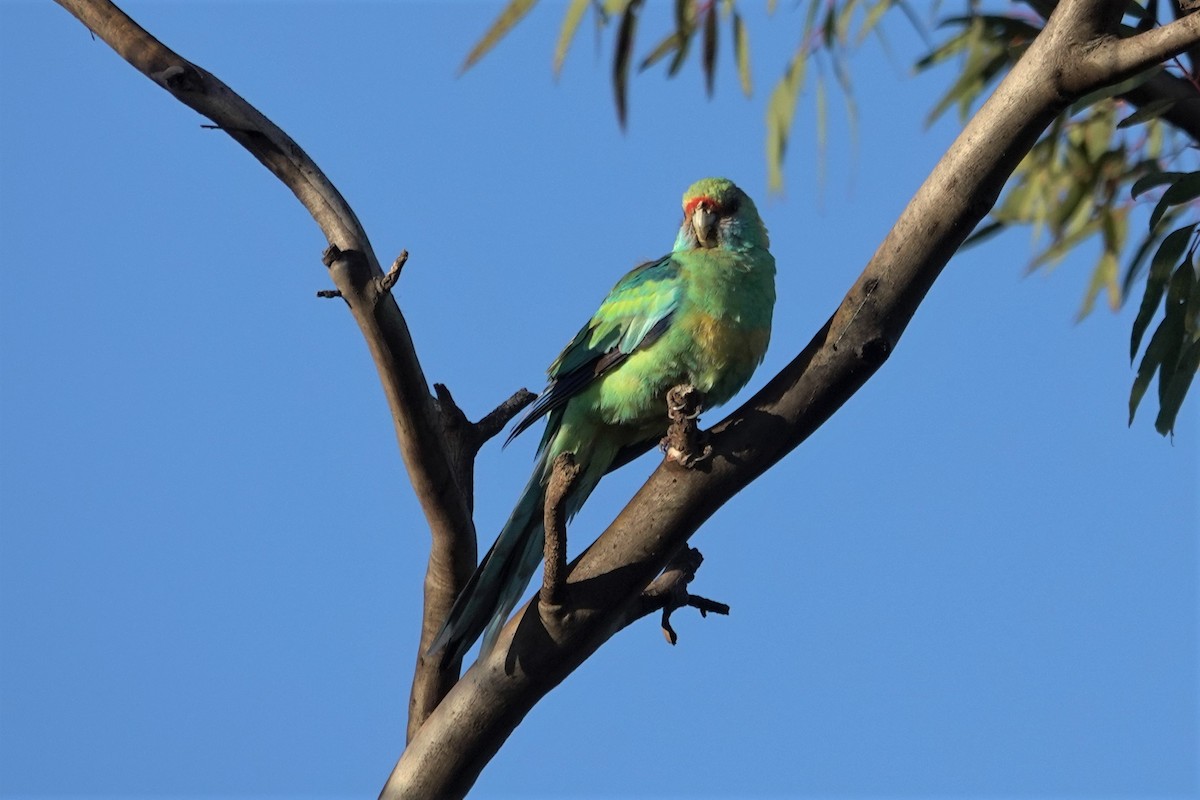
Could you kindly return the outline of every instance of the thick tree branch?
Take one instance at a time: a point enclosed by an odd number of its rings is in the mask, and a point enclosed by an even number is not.
[[[468,544],[448,537],[434,537],[429,569],[426,576],[421,638],[410,694],[406,741],[411,738],[457,680],[461,670],[461,659],[443,664],[441,655],[426,657],[429,644],[449,614],[450,606],[473,569],[478,557],[473,533]],[[473,512],[475,458],[482,445],[497,434],[519,412],[537,398],[526,389],[520,389],[477,423],[471,423],[455,402],[448,388],[435,383],[436,401],[453,478],[468,505],[468,513]],[[469,568],[465,577],[460,575],[454,586],[430,582],[447,571],[443,565],[451,562]]]
[[[389,291],[400,275],[398,265],[385,276],[358,219],[338,191],[295,141],[217,78],[171,51],[107,0],[57,0],[60,4],[132,65],[187,106],[197,110],[246,149],[292,191],[317,222],[330,243],[324,259],[340,296],[347,302],[367,344],[378,371],[408,474],[428,522],[432,537],[431,554],[425,582],[424,624],[419,653],[423,653],[457,594],[475,568],[475,536],[470,513],[471,504],[444,442],[445,420],[431,396],[404,318]],[[437,662],[419,658],[413,685],[421,684],[420,720],[457,678],[458,664],[439,672]]]
[[[1172,18],[1179,19],[1200,9],[1200,0],[1178,0],[1169,4],[1172,9]],[[1200,76],[1200,46],[1194,45],[1188,48],[1187,53],[1190,66],[1189,75],[1193,80]]]
[[[483,767],[533,705],[634,616],[631,607],[671,556],[721,505],[803,441],[861,387],[889,356],[924,296],[959,246],[994,204],[1008,177],[1047,127],[1079,95],[1119,77],[1117,69],[1104,74],[1092,68],[1090,79],[1064,83],[1065,73],[1114,32],[1125,0],[1063,0],[1041,33],[967,126],[915,195],[832,317],[799,356],[747,403],[712,430],[713,453],[704,470],[681,470],[675,465],[661,465],[598,540],[572,566],[568,579],[569,612],[553,639],[546,634],[536,608],[524,607],[502,632],[490,656],[474,665],[443,701],[405,751],[382,792],[382,798],[456,797],[466,793]]]

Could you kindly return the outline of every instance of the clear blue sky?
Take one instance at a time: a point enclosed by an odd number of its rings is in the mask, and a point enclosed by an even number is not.
[[[281,185],[240,148],[140,75],[54,4],[5,1],[0,7],[0,229],[5,247],[0,312],[0,796],[374,797],[401,749],[428,536],[400,461],[373,366],[343,304],[313,297],[326,286],[321,233]],[[678,615],[679,646],[667,647],[653,619],[626,629],[533,711],[481,777],[477,797],[1195,797],[1199,791],[1197,397],[1185,407],[1173,443],[1152,431],[1153,398],[1127,429],[1129,308],[1072,322],[1089,275],[1090,257],[1023,278],[1030,243],[1020,232],[954,259],[883,370],[814,437],[727,506],[692,541],[707,557],[694,591],[732,604],[730,618]],[[890,26],[891,56],[870,41],[853,63],[861,121],[855,148],[833,92],[827,168],[820,187],[812,94],[802,104],[781,198],[767,196],[762,145],[764,104],[800,21],[785,2],[770,28],[752,11],[756,96],[741,98],[726,45],[715,100],[705,100],[695,65],[671,83],[656,70],[634,82],[629,133],[617,130],[608,87],[609,32],[598,54],[586,27],[557,85],[548,69],[562,6],[541,7],[491,57],[460,79],[455,71],[498,4],[138,3],[127,10],[177,51],[218,75],[294,136],[350,199],[385,263],[404,247],[413,254],[397,290],[429,379],[447,383],[474,418],[522,386],[540,389],[544,369],[621,273],[671,246],[682,189],[703,175],[728,174],[759,200],[780,266],[776,334],[754,389],[792,357],[824,321],[956,130],[953,119],[924,131],[921,121],[951,74],[907,75],[920,46],[899,18]],[[477,522],[486,547],[525,482],[536,435],[487,446],[478,464]],[[607,479],[571,528],[573,553],[598,534],[653,465],[652,456]],[[644,22],[645,45],[663,28],[666,3]]]

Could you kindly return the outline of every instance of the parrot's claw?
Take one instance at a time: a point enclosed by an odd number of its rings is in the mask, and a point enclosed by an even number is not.
[[[667,460],[675,462],[687,469],[691,469],[709,458],[712,453],[712,445],[704,444],[700,452],[682,450],[670,444],[669,437],[665,437],[660,444],[665,452]]]
[[[660,447],[666,454],[667,460],[675,462],[689,470],[710,457],[712,453],[712,447],[706,441],[707,435],[698,428],[697,420],[703,407],[703,394],[692,385],[682,384],[672,388],[667,394],[666,400],[668,416],[670,423],[667,434],[660,442]]]

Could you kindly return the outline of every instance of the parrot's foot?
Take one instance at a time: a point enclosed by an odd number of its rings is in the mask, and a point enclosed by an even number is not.
[[[563,452],[555,458],[547,485],[544,506],[544,567],[543,584],[538,598],[543,605],[561,605],[566,575],[566,509],[565,500],[581,471],[581,466],[576,463],[573,452]]]
[[[725,615],[730,614],[730,607],[726,604],[688,593],[687,587],[694,577],[704,558],[698,550],[685,545],[670,561],[662,574],[643,592],[643,598],[662,608],[661,627],[665,638],[671,646],[677,643],[678,637],[670,622],[671,613],[680,608],[691,607],[699,610],[703,618],[710,612]]]
[[[699,429],[697,421],[703,407],[704,395],[698,390],[689,384],[682,384],[672,388],[667,394],[666,401],[670,424],[667,434],[660,442],[660,446],[664,451],[668,460],[678,463],[685,468],[691,469],[711,456],[712,448],[706,441],[706,434]]]

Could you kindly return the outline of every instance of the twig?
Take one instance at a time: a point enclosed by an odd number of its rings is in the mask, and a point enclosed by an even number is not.
[[[436,395],[435,408],[450,464],[451,472],[469,507],[473,510],[473,478],[475,457],[483,445],[507,425],[510,420],[536,399],[536,395],[524,388],[520,389],[477,422],[473,424],[457,404],[448,388],[444,384],[436,383],[432,385]]]
[[[554,460],[547,486],[544,507],[544,549],[545,565],[539,602],[546,605],[561,605],[566,574],[566,521],[567,511],[565,501],[581,471],[581,466],[577,464],[571,452],[559,454]]]
[[[495,409],[475,423],[476,433],[481,444],[494,437],[521,411],[537,399],[537,395],[525,388],[521,388]]]
[[[402,270],[409,256],[408,250],[404,249],[400,253],[395,260],[389,270],[379,281],[380,295],[390,292],[397,282],[400,276]]]
[[[663,633],[669,644],[676,645],[678,637],[670,622],[670,617],[675,610],[685,607],[696,607],[704,618],[709,613],[728,615],[731,608],[726,604],[688,593],[687,586],[695,577],[696,572],[704,559],[699,550],[686,546],[679,550],[669,563],[664,571],[642,594],[641,616],[658,609],[662,610],[661,625]]]
[[[343,296],[340,290],[334,289],[328,290],[318,290],[315,295],[319,298],[338,298]]]
[[[521,411],[536,399],[537,395],[525,388],[520,389],[475,423],[471,423],[456,402],[447,386],[435,382],[434,387],[437,399],[437,407],[442,420],[444,430],[453,430],[458,435],[466,437],[476,452],[485,443],[496,435]]]

